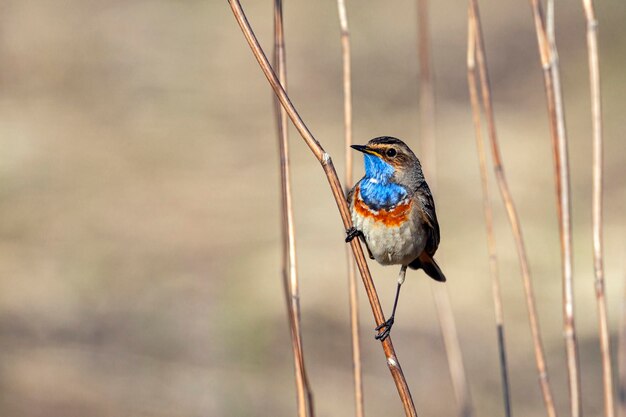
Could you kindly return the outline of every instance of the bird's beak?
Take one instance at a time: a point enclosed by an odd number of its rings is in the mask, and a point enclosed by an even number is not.
[[[365,145],[351,145],[352,148],[356,150],[361,152],[371,154],[380,157],[381,155],[373,149]]]

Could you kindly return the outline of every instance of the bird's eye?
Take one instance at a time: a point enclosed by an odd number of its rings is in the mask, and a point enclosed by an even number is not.
[[[397,153],[395,149],[393,148],[389,148],[386,152],[386,156],[391,158],[396,156]]]

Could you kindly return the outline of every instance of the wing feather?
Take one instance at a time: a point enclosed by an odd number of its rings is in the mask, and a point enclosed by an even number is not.
[[[425,249],[426,253],[432,256],[436,251],[439,245],[440,239],[440,231],[436,215],[435,206],[432,194],[426,182],[424,180],[418,187],[416,191],[417,199],[420,204],[420,214],[428,236]]]

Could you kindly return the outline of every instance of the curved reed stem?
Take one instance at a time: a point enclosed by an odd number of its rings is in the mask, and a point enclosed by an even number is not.
[[[283,88],[267,59],[241,7],[239,0],[229,0],[233,14],[262,70],[280,102],[303,139],[323,168],[338,208],[345,230],[349,229],[352,225],[351,217],[343,190],[330,156],[314,137],[297,112]],[[390,337],[387,337],[381,344],[386,357],[386,361],[399,394],[406,415],[410,417],[417,416],[409,388],[407,384]],[[376,325],[382,324],[385,320],[378,296],[361,247],[358,239],[353,239],[350,244],[372,309]]]
[[[475,52],[481,88],[482,100],[488,127],[488,133],[491,145],[492,160],[496,180],[511,226],[520,264],[531,331],[540,386],[547,412],[549,417],[556,417],[556,411],[549,381],[547,366],[541,338],[533,288],[530,276],[530,271],[525,246],[521,232],[521,224],[507,182],[498,144],[492,103],[490,82],[488,73],[479,12],[477,0],[470,0],[469,25],[472,25],[475,35],[476,47]]]
[[[477,149],[479,160],[479,166],[483,199],[483,207],[487,236],[487,243],[489,258],[489,265],[492,284],[492,288],[498,345],[504,408],[506,417],[511,417],[510,386],[509,382],[504,329],[504,318],[497,259],[496,244],[494,231],[492,207],[488,181],[487,158],[482,134],[480,104],[477,85],[478,81],[475,66],[476,37],[474,25],[470,24],[468,28],[468,52],[467,57],[468,81],[475,131]]]
[[[563,323],[567,362],[571,413],[572,417],[580,417],[582,413],[582,407],[578,352],[574,315],[574,301],[572,247],[572,233],[568,149],[561,89],[559,67],[559,61],[554,32],[554,5],[553,0],[548,0],[548,11],[547,28],[544,24],[542,16],[541,4],[536,0],[531,0],[534,20],[544,78],[551,136],[554,152],[555,174],[557,197],[557,204],[562,258],[563,284]]]

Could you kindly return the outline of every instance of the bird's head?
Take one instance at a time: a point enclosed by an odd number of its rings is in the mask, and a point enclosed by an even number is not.
[[[365,177],[375,179],[382,183],[393,182],[410,187],[415,186],[424,180],[420,163],[418,159],[408,146],[402,141],[396,138],[384,136],[375,138],[371,140],[365,145],[352,145],[352,148],[364,153],[365,171]]]

